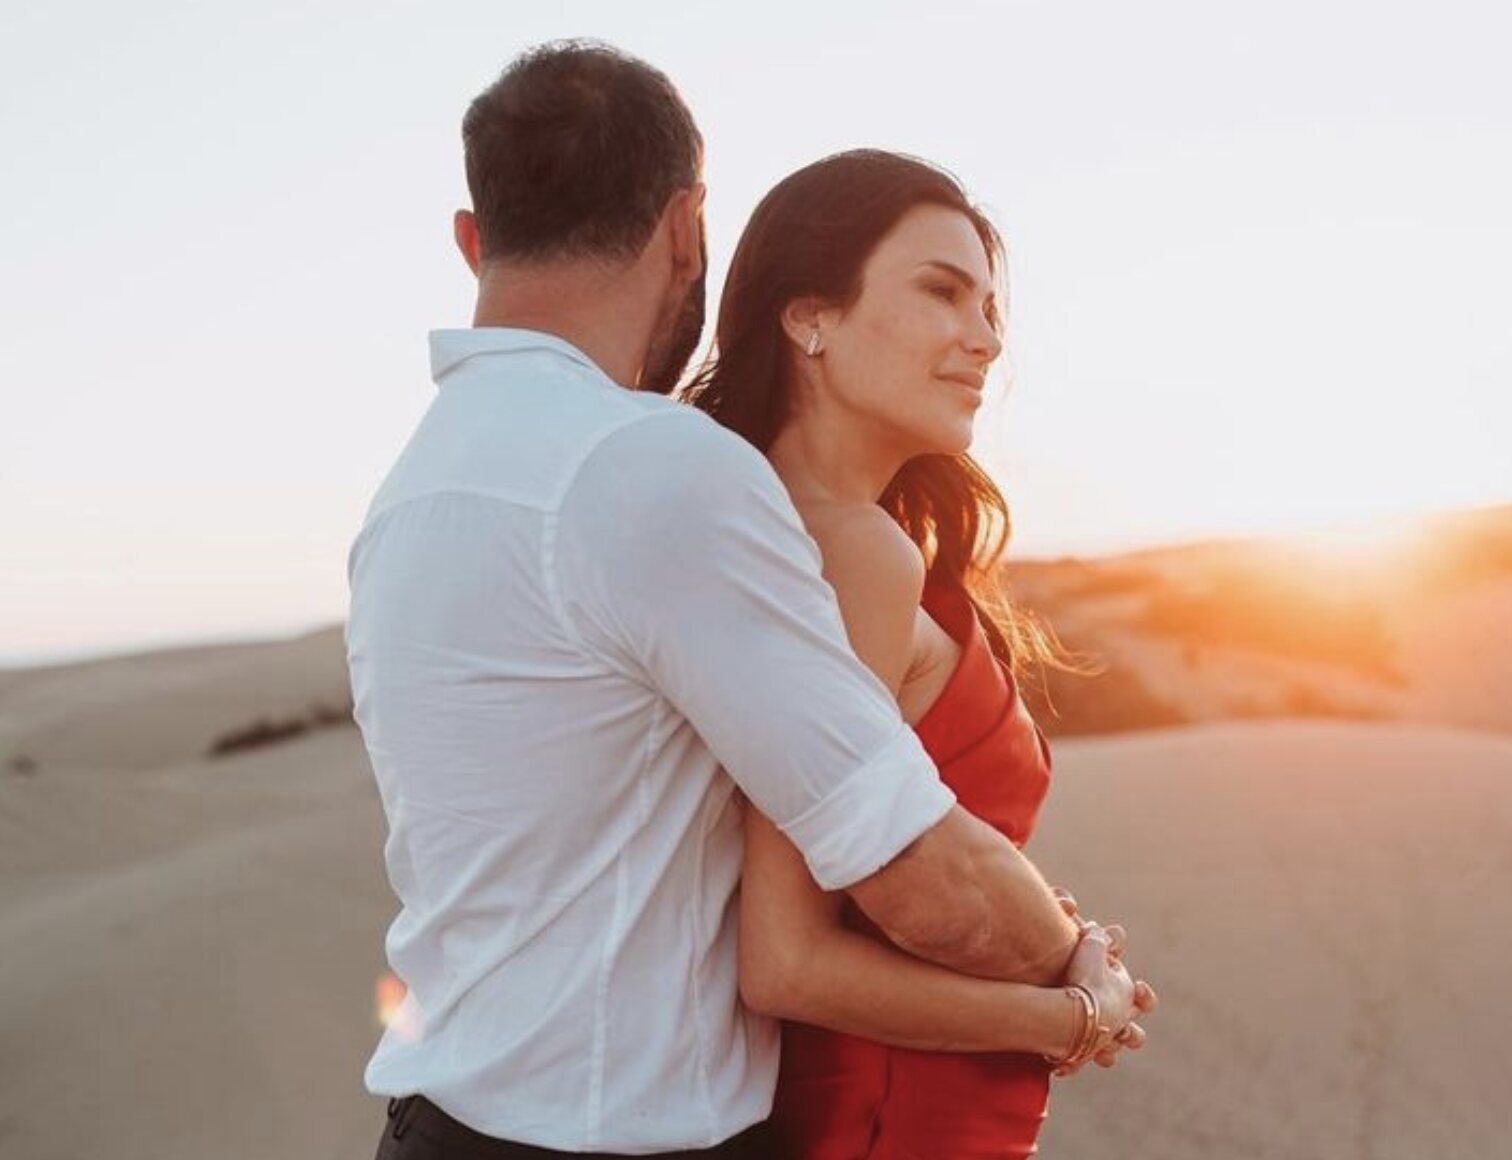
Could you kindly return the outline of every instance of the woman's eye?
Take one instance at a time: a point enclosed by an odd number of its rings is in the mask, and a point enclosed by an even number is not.
[[[956,301],[957,293],[957,288],[949,284],[940,283],[929,287],[929,291],[933,296],[937,297],[946,302],[953,303]]]

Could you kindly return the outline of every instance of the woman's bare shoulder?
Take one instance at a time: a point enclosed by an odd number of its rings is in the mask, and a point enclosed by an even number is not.
[[[910,611],[917,605],[924,586],[925,562],[920,549],[884,510],[873,504],[841,504],[825,503],[804,505],[799,511],[809,533],[820,548],[825,572],[843,580],[855,577],[866,580],[867,586],[880,586],[886,590],[907,595],[907,607]]]
[[[850,641],[858,656],[896,693],[910,667],[913,656],[914,630],[925,579],[925,561],[918,547],[886,512],[872,504],[824,504],[800,505],[800,514],[822,554],[824,575],[836,593]]]

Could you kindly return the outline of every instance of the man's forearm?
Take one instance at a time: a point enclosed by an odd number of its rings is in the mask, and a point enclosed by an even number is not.
[[[887,867],[849,891],[860,907],[899,947],[919,957],[967,974],[1050,986],[1061,981],[1078,938],[1078,927],[1066,914],[1032,863],[1000,834],[959,807]]]

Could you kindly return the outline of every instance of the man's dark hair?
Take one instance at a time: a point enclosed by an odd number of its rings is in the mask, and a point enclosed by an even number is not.
[[[466,175],[479,228],[482,256],[534,260],[595,256],[624,260],[644,249],[672,193],[696,184],[701,174],[702,141],[690,113],[669,79],[657,69],[606,44],[588,41],[559,41],[536,47],[515,59],[495,82],[471,103],[463,122]]]

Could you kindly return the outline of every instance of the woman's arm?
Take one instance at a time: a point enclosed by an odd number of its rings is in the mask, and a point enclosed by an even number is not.
[[[1061,981],[1076,943],[1076,929],[1062,911],[1034,866],[1001,834],[957,805],[897,858],[846,888],[851,898],[894,944],[916,957],[977,977],[1045,985]],[[798,503],[805,526],[821,550],[824,575],[836,594],[848,641],[858,657],[902,704],[910,721],[921,713],[954,662],[941,654],[956,647],[919,607],[926,576],[924,556],[893,519],[874,504],[818,502]]]

